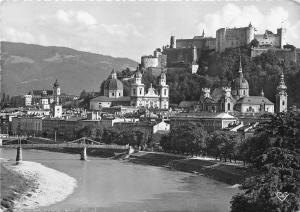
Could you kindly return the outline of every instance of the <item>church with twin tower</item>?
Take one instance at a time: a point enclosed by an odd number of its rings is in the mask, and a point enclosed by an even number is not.
[[[166,82],[166,74],[162,72],[159,80],[159,84],[157,88],[153,88],[152,83],[146,91],[145,85],[142,81],[142,74],[138,67],[137,70],[129,81],[130,83],[130,92],[128,96],[123,96],[123,83],[117,78],[117,74],[114,68],[113,70],[108,78],[103,85],[103,96],[99,96],[95,98],[90,101],[90,110],[100,110],[103,108],[107,108],[115,106],[133,106],[139,108],[169,110],[169,87]]]

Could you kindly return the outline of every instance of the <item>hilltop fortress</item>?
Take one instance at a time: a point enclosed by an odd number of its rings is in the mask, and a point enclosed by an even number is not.
[[[216,31],[216,37],[207,37],[203,29],[202,35],[196,36],[190,39],[176,39],[175,36],[171,36],[169,45],[164,46],[155,50],[153,55],[146,56],[142,56],[141,61],[141,68],[145,70],[152,71],[153,74],[159,75],[163,69],[168,68],[168,70],[176,69],[189,70],[193,73],[197,73],[198,67],[199,57],[203,51],[213,51],[221,53],[222,52],[229,48],[237,48],[246,46],[251,47],[251,57],[257,56],[271,49],[283,56],[285,60],[296,62],[300,62],[300,51],[291,45],[287,45],[286,34],[286,28],[278,28],[276,34],[268,30],[266,30],[264,34],[255,34],[256,30],[250,22],[249,26],[237,28],[221,28]]]

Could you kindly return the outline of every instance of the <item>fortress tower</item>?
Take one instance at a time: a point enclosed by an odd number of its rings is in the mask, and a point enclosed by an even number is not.
[[[176,48],[176,41],[175,36],[171,36],[170,39],[170,48]]]
[[[255,30],[251,23],[250,21],[250,23],[246,29],[246,41],[248,45],[252,40],[253,40],[255,36],[254,37],[255,31]]]
[[[284,44],[285,46],[287,42],[286,41],[286,28],[281,28],[277,29],[277,34],[279,38],[279,42],[280,48],[283,48]]]
[[[191,69],[192,73],[197,73],[197,72],[199,65],[197,63],[198,54],[197,56],[197,50],[196,46],[193,46],[193,50],[192,54],[193,60],[191,65]]]
[[[284,75],[282,72],[280,79],[279,85],[277,87],[277,91],[278,93],[276,95],[276,112],[278,113],[282,112],[286,112],[287,110],[287,95],[288,97],[286,90],[287,90],[287,86],[285,84],[284,79]]]

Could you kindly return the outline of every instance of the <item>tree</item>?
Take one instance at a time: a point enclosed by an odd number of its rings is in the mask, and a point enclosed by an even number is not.
[[[249,178],[244,182],[242,188],[246,192],[234,196],[231,202],[231,212],[243,211],[250,212],[254,211],[271,212],[282,212],[280,211],[294,212],[299,210],[300,194],[300,141],[300,116],[293,113],[281,113],[276,115],[269,115],[270,121],[264,124],[258,129],[255,137],[249,141],[249,145],[251,153],[255,153],[249,160],[257,169],[261,171],[261,174],[257,176]],[[276,192],[287,192],[288,196],[285,201],[280,201],[276,195]]]
[[[259,41],[257,39],[253,39],[250,43],[250,47],[258,47],[259,45]]]
[[[85,90],[81,90],[83,91],[80,93],[79,99],[83,99],[87,97],[87,92]]]
[[[201,125],[198,125],[194,123],[187,123],[182,125],[172,128],[170,133],[169,135],[165,135],[161,137],[160,143],[163,149],[168,152],[169,151],[182,154],[189,154],[193,155],[202,154],[206,154],[206,144],[207,132],[203,129]]]

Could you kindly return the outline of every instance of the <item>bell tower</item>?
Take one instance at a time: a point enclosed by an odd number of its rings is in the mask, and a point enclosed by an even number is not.
[[[140,106],[144,106],[144,103],[143,98],[145,94],[144,87],[145,89],[145,85],[142,82],[142,75],[138,67],[136,72],[133,80],[134,80],[133,84],[131,86],[131,90],[130,94],[131,98],[131,105],[139,107]]]
[[[60,98],[61,92],[60,87],[58,83],[58,82],[57,78],[56,80],[53,87],[54,106],[53,109],[53,117],[57,118],[61,118],[62,116],[62,105],[60,103]]]
[[[160,78],[160,84],[159,82],[160,88],[160,105],[161,109],[168,109],[169,107],[169,87],[166,83],[166,74],[163,72],[162,71]]]
[[[286,87],[284,79],[284,75],[285,74],[281,73],[279,85],[277,86],[276,103],[276,111],[277,113],[286,112],[287,110],[287,98],[288,96],[286,90],[287,92],[287,85]]]

